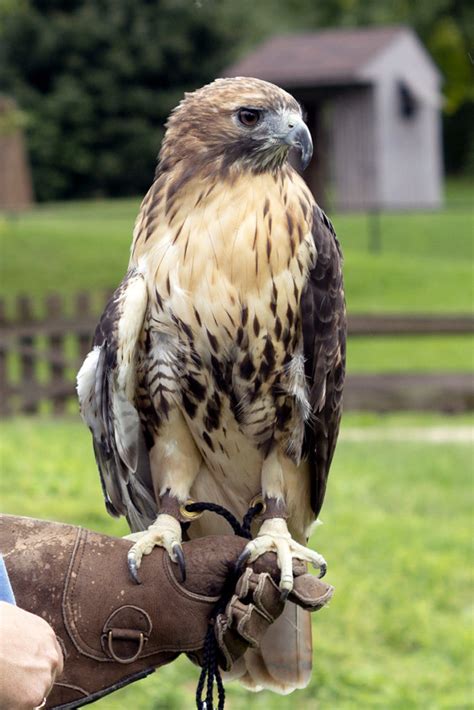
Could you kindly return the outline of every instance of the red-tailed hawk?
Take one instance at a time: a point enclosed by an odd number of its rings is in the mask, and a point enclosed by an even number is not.
[[[156,545],[164,546],[175,561],[181,559],[182,522],[190,521],[182,507],[189,499],[219,503],[241,518],[257,495],[266,506],[256,538],[247,546],[252,559],[270,549],[278,553],[283,593],[292,588],[292,555],[326,569],[323,557],[305,546],[324,499],[327,477],[338,434],[345,363],[345,312],[340,250],[334,230],[304,182],[287,160],[291,147],[300,152],[304,166],[312,156],[312,142],[298,103],[288,93],[269,83],[251,78],[219,79],[184,98],[169,119],[154,181],[143,201],[135,228],[128,272],[106,308],[97,329],[93,348],[77,377],[82,416],[91,429],[107,507],[112,514],[125,515],[133,531],[139,531],[128,561],[135,574],[142,556]],[[285,615],[269,631],[260,650],[249,650],[238,672],[246,686],[287,692],[308,682],[312,665],[309,615],[288,603]],[[208,512],[192,520],[185,534],[191,537],[230,532],[225,521]]]

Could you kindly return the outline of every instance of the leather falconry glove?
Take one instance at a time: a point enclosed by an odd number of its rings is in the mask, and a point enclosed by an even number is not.
[[[0,550],[3,555],[18,605],[48,621],[55,631],[65,659],[63,673],[56,681],[46,701],[46,708],[77,708],[147,675],[185,652],[194,662],[201,663],[209,621],[224,590],[233,584],[225,610],[216,617],[214,627],[217,640],[219,665],[226,671],[251,646],[258,645],[268,627],[281,613],[284,606],[278,586],[279,574],[274,553],[261,557],[235,581],[235,564],[248,540],[235,536],[212,536],[183,543],[187,575],[183,584],[178,568],[163,549],[157,548],[144,558],[140,570],[141,584],[137,585],[130,578],[126,561],[131,542],[99,534],[74,526],[7,515],[0,517]],[[318,610],[332,597],[333,588],[305,571],[304,564],[295,563],[295,585],[289,599],[309,610]]]

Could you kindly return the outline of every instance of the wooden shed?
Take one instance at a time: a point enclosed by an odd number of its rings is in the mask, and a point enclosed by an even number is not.
[[[13,99],[0,94],[0,212],[4,211],[14,213],[26,209],[31,206],[33,199],[32,181],[21,123],[21,113]]]
[[[438,208],[442,202],[441,75],[422,44],[411,29],[402,26],[327,30],[304,34],[275,36],[223,72],[223,76],[254,76],[277,84],[291,92],[304,106],[315,147],[314,159],[304,175],[319,202],[334,209],[364,210]]]

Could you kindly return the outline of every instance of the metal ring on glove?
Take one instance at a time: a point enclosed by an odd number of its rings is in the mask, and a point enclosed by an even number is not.
[[[134,632],[137,636],[138,646],[137,651],[130,657],[122,657],[117,654],[113,648],[114,634],[115,629],[109,629],[107,636],[107,644],[110,655],[117,663],[126,664],[133,663],[141,654],[144,646],[148,639],[143,632]],[[129,640],[127,636],[123,637],[118,629],[117,638],[124,640]]]

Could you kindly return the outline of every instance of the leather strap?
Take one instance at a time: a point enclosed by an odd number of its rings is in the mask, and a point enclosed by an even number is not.
[[[289,517],[287,507],[283,500],[278,498],[264,496],[263,501],[264,510],[260,513],[259,518],[262,522],[269,519],[276,518],[281,518],[286,520]]]
[[[173,517],[181,523],[189,523],[198,518],[203,514],[199,512],[191,512],[186,510],[186,504],[193,502],[190,499],[184,502],[184,503],[170,493],[170,489],[167,489],[165,493],[160,498],[159,514],[167,514]]]

